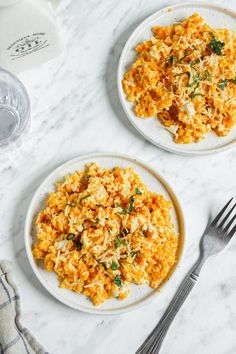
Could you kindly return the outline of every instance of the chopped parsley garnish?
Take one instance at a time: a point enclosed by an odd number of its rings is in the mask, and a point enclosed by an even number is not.
[[[227,86],[228,82],[233,82],[231,83],[236,84],[236,78],[234,79],[226,79],[219,83],[218,82],[218,87],[223,91],[226,86]]]
[[[137,187],[135,190],[136,195],[141,195],[142,193]]]
[[[218,83],[218,87],[221,88],[219,89],[223,91],[224,89],[227,85],[229,80],[226,79],[222,81],[223,82]]]
[[[131,213],[133,209],[134,197],[136,195],[140,195],[143,193],[138,189],[140,188],[136,188],[135,191],[135,195],[132,195],[130,198],[129,202],[130,204],[127,210],[121,209],[122,210],[118,211],[118,214],[123,215],[128,214],[126,213]],[[115,207],[117,208],[121,206],[117,203],[115,203]]]
[[[105,263],[101,262],[101,263],[105,270],[107,270],[107,267]]]
[[[211,80],[211,74],[210,76],[209,71],[206,70],[204,76],[198,74],[194,75],[193,76],[193,81],[187,85],[189,86],[187,87],[194,87],[194,90],[193,94],[195,94],[195,92],[199,85],[201,80],[208,79],[206,80]],[[192,93],[190,96],[191,97]]]
[[[122,285],[122,283],[120,277],[117,275],[114,280],[114,283],[119,287],[123,286]]]
[[[192,83],[187,86],[190,87],[194,87],[193,90],[194,91],[190,93],[190,98],[192,99],[197,96],[205,96],[201,93],[196,93],[197,88],[199,87],[200,83],[201,80],[205,79],[207,74],[205,72],[205,76],[203,78],[203,76],[198,74],[194,75],[193,74],[193,79]]]
[[[174,60],[174,56],[172,54],[169,58],[169,60],[168,60],[171,65],[173,64]]]
[[[114,260],[111,265],[111,269],[113,270],[117,270],[118,266],[118,265]]]
[[[200,61],[199,57],[197,60],[193,61],[190,63],[190,67],[194,69],[196,72],[197,70],[198,69],[194,66],[200,62]]]
[[[128,213],[132,212],[134,200],[134,196],[131,196],[130,199],[130,204],[128,209],[127,210]]]
[[[68,233],[66,237],[66,240],[73,240],[74,239],[76,235],[73,233]]]
[[[146,230],[143,230],[142,232],[144,236],[144,237],[148,237],[147,234]]]
[[[184,72],[177,74],[174,75],[175,77],[180,76],[184,74],[187,74],[189,79],[191,75],[189,71],[185,71],[187,72]]]
[[[126,213],[126,211],[122,209],[121,211],[118,211],[118,214],[123,215],[127,214]]]
[[[207,78],[205,79],[211,80],[211,76],[209,72],[208,71],[207,69],[205,72],[205,77],[203,78]]]
[[[211,37],[211,42],[209,44],[211,51],[216,54],[220,56],[223,55],[222,52],[223,49],[225,45],[225,43],[220,41],[217,41],[213,33],[212,32],[210,33]]]
[[[184,55],[184,56],[180,58],[179,63],[183,63],[181,62],[186,58],[188,54],[188,50],[185,50]]]
[[[67,203],[66,206],[73,207],[75,207],[75,205],[70,204],[72,203]]]
[[[117,237],[117,242],[114,247],[116,248],[120,246],[121,245],[127,246],[127,243],[121,239],[119,235]]]
[[[80,199],[80,205],[82,205],[82,201],[88,198],[89,197],[91,196],[89,195],[87,195],[83,197]]]
[[[140,250],[135,251],[137,252],[133,251],[130,252],[130,253],[133,258],[134,256],[140,254]]]
[[[193,91],[190,95],[191,100],[192,99],[197,96],[204,96],[204,95],[200,93],[195,93]]]
[[[96,206],[100,207],[104,206],[101,204],[96,204]]]
[[[130,204],[128,209],[127,210],[128,213],[132,212],[133,208],[134,199],[134,195],[130,197]],[[135,190],[135,195],[141,195],[142,193],[137,187]]]
[[[204,79],[203,78],[202,75],[196,74],[197,75],[193,75],[193,79],[192,83],[189,84],[188,87],[192,87],[196,85],[197,88],[199,85],[200,80]]]
[[[82,247],[82,243],[80,241],[74,240],[73,241],[78,251],[79,250],[80,251]]]
[[[81,250],[82,246],[82,243],[79,241],[75,240],[76,235],[72,233],[68,233],[66,237],[67,240],[72,240],[78,250]]]

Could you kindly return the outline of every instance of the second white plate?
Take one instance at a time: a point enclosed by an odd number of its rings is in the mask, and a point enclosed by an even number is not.
[[[119,63],[117,81],[119,97],[124,110],[128,118],[132,124],[144,137],[155,145],[170,152],[186,155],[200,155],[214,153],[227,150],[236,146],[236,128],[226,137],[219,137],[213,133],[208,134],[205,139],[198,143],[187,144],[189,145],[175,143],[172,136],[156,118],[142,119],[137,118],[133,111],[133,104],[127,100],[122,87],[122,81],[124,73],[129,69],[131,64],[135,59],[136,55],[135,50],[136,45],[141,42],[149,39],[152,34],[151,29],[154,25],[165,26],[181,21],[193,14],[197,12],[203,17],[208,24],[215,28],[226,27],[233,30],[236,30],[236,15],[235,13],[220,6],[208,3],[196,3],[187,3],[169,7],[161,10],[155,13],[142,22],[133,33],[128,40],[122,52]]]
[[[122,301],[115,299],[108,300],[99,307],[95,307],[84,295],[73,292],[67,289],[59,288],[59,284],[55,273],[46,271],[39,263],[34,260],[32,253],[32,233],[34,233],[34,217],[44,206],[49,193],[55,190],[55,182],[62,180],[65,175],[75,172],[77,170],[83,170],[87,163],[95,162],[102,167],[111,168],[118,166],[123,167],[131,166],[140,176],[146,185],[153,191],[163,194],[166,198],[172,202],[172,219],[175,225],[175,229],[179,238],[178,261],[175,266],[170,272],[168,279],[171,275],[179,262],[182,251],[184,236],[184,223],[182,211],[178,201],[174,193],[165,180],[150,167],[142,162],[125,155],[105,153],[107,154],[96,154],[80,157],[70,161],[62,165],[50,174],[37,190],[33,198],[28,211],[25,224],[25,243],[27,255],[31,266],[38,279],[45,288],[56,298],[63,303],[73,308],[86,312],[106,315],[107,314],[116,314],[125,312],[139,307],[156,296],[160,296],[168,284],[172,283],[172,278],[163,284],[159,293],[159,289],[152,289],[148,286],[141,286],[131,285],[131,295],[126,299]]]

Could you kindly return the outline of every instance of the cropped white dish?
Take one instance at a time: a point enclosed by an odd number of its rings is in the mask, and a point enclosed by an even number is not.
[[[32,253],[32,236],[33,220],[38,211],[42,208],[49,193],[55,189],[54,183],[62,179],[64,176],[77,170],[83,170],[86,163],[94,162],[103,167],[111,168],[117,166],[123,167],[132,166],[151,190],[162,194],[172,202],[172,219],[175,225],[176,232],[181,235],[180,242],[180,250],[177,265],[179,265],[182,257],[185,238],[185,226],[182,208],[177,198],[169,184],[147,164],[135,158],[123,154],[107,153],[100,153],[79,157],[67,162],[56,169],[49,175],[39,187],[35,193],[28,210],[25,223],[25,245],[28,258],[33,271],[40,282],[54,297],[66,305],[78,310],[85,312],[105,315],[120,314],[142,306],[145,303],[151,300],[155,296],[161,296],[164,289],[169,286],[176,271],[176,266],[168,281],[163,284],[160,290],[156,289],[152,289],[148,286],[141,286],[131,285],[131,295],[125,300],[110,299],[98,307],[96,307],[82,294],[78,294],[70,290],[59,288],[59,284],[55,272],[49,273],[34,260]]]
[[[136,57],[135,48],[138,43],[149,39],[152,34],[151,29],[154,25],[164,26],[173,24],[174,22],[181,21],[193,14],[197,12],[204,18],[207,23],[216,28],[221,28],[225,27],[236,31],[236,13],[232,11],[211,3],[202,3],[197,2],[193,3],[186,3],[168,7],[156,12],[141,23],[132,34],[126,43],[121,55],[118,68],[117,79],[118,94],[123,108],[130,122],[144,137],[155,145],[165,150],[182,155],[205,155],[227,150],[236,146],[236,126],[227,137],[219,137],[213,133],[207,134],[206,138],[198,143],[186,144],[176,144],[173,140],[172,134],[154,117],[146,119],[137,118],[133,110],[133,103],[128,101],[122,87],[122,81],[124,74],[128,69]]]

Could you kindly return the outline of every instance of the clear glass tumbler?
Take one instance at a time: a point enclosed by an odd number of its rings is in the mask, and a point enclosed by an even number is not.
[[[30,102],[29,97],[25,88],[23,84],[13,75],[7,71],[0,68],[0,146],[6,145],[10,143],[21,135],[28,125],[30,117]]]

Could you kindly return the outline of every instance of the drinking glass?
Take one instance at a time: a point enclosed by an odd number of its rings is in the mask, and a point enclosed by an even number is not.
[[[20,136],[26,128],[29,123],[30,115],[30,102],[29,97],[25,88],[23,84],[13,75],[9,72],[0,68],[0,146],[6,145],[10,143]]]

